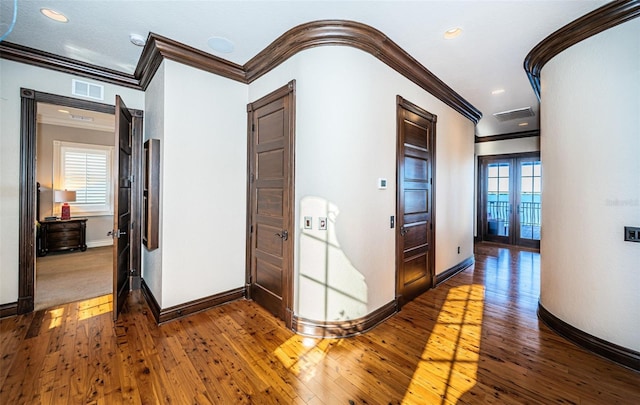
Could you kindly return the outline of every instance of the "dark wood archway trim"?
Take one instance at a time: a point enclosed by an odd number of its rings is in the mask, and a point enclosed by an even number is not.
[[[294,55],[304,50],[320,46],[349,46],[369,53],[449,106],[476,124],[482,116],[481,112],[380,31],[367,25],[353,21],[335,20],[324,20],[307,23],[297,26],[286,32],[245,64],[241,66],[223,59],[154,33],[150,33],[135,71],[133,75],[108,69],[11,43],[0,42],[0,57],[41,67],[142,90],[146,90],[162,61],[168,59],[244,83],[250,83],[269,72]]]
[[[540,130],[532,130],[530,131],[526,131],[510,133],[503,134],[497,135],[483,136],[481,137],[475,136],[475,143],[491,142],[496,141],[508,140],[540,136]]]
[[[567,323],[549,312],[539,301],[538,306],[538,317],[551,329],[571,342],[607,359],[632,369],[640,372],[640,352],[635,351],[604,340],[589,334]]]
[[[561,52],[583,40],[615,26],[640,16],[640,0],[622,0],[609,3],[578,19],[549,35],[531,50],[524,60],[524,67],[536,95],[540,100],[540,74],[543,67],[546,63]]]

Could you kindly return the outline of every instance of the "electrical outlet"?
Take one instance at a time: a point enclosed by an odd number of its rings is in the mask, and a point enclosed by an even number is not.
[[[625,241],[636,242],[640,242],[640,227],[633,227],[625,226],[624,229],[624,239]]]
[[[319,220],[318,229],[321,230],[327,230],[327,218],[325,217],[319,217],[318,220]]]

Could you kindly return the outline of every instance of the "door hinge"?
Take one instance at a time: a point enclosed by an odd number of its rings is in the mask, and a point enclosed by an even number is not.
[[[255,133],[255,124],[252,123],[251,129],[253,133],[254,131]]]
[[[432,179],[431,177],[430,179],[430,184],[432,185],[433,184]]]
[[[127,177],[126,180],[127,180],[131,183],[132,183],[136,180],[135,179],[134,175],[131,175]]]
[[[250,178],[250,182],[253,183],[255,179],[254,173],[251,173]]]
[[[431,222],[430,225],[430,230],[433,230],[433,226]]]
[[[253,233],[253,225],[251,225],[250,228],[250,233]]]
[[[130,269],[130,271],[129,271],[131,275],[135,275],[136,274],[135,269]]]

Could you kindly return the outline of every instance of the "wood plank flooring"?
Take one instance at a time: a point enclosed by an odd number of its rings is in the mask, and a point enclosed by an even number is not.
[[[140,292],[133,292],[119,321],[112,323],[110,296],[74,303],[0,321],[0,404],[412,404],[640,404],[640,375],[576,347],[549,330],[536,317],[539,283],[539,253],[479,244],[475,265],[405,306],[402,311],[366,334],[341,340],[304,338],[285,329],[281,322],[250,301],[238,301],[156,327]]]

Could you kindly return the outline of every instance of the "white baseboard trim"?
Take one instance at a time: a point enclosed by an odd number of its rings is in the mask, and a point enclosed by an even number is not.
[[[87,248],[91,248],[107,246],[111,246],[113,245],[113,241],[110,237],[109,239],[96,240],[92,241],[87,241]]]

